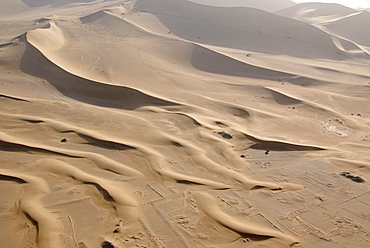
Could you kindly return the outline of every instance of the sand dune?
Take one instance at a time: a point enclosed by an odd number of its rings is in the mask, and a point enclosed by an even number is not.
[[[314,57],[319,57],[327,55],[331,57],[336,55],[330,53],[335,50],[330,37],[320,30],[310,25],[306,24],[290,19],[280,17],[270,13],[255,9],[249,8],[222,8],[210,6],[202,6],[184,1],[171,1],[157,0],[155,1],[141,1],[135,5],[136,9],[153,14],[175,35],[185,39],[209,45],[226,47],[256,52],[261,52],[271,54],[278,54],[293,55],[298,57],[310,54]],[[301,49],[309,50],[309,52],[302,54]],[[168,13],[178,13],[175,17]],[[222,22],[225,18],[229,22]],[[285,47],[290,47],[289,52]],[[166,8],[161,8],[162,4]],[[209,27],[209,23],[214,24]]]
[[[357,12],[338,5],[304,4],[292,5],[291,1],[276,1],[268,8],[262,8],[270,1],[249,1],[241,7],[208,6],[180,0],[94,1],[0,1],[0,23],[8,29],[0,29],[0,229],[0,239],[5,247],[238,247],[367,247],[369,243],[370,119],[370,52],[366,34],[367,12]],[[275,14],[278,7],[286,9]]]
[[[288,0],[273,1],[269,0],[249,0],[245,1],[241,0],[231,0],[226,2],[221,0],[191,0],[191,2],[199,3],[204,5],[208,5],[224,7],[248,7],[260,9],[271,12],[280,10],[288,8],[292,6],[296,5],[295,2]]]
[[[328,32],[330,34],[345,40],[347,40],[346,44],[341,44],[337,47],[343,51],[352,49],[343,47],[349,46],[353,49],[359,49],[354,47],[357,45],[362,46],[364,51],[368,51],[369,42],[368,37],[363,31],[365,27],[363,25],[369,21],[369,12],[365,10],[359,11],[337,4],[317,3],[302,3],[286,9],[276,12],[276,14],[286,17],[313,24],[324,31]],[[336,44],[344,42],[335,41]]]
[[[335,33],[339,35],[355,42],[358,44],[368,47],[370,47],[370,38],[366,33],[362,31],[365,27],[364,25],[370,21],[370,12],[365,10],[360,12],[359,12],[334,21],[323,24],[324,27]]]
[[[343,6],[339,4],[329,3],[310,2],[308,3],[301,3],[287,8],[276,12],[278,15],[286,17],[295,19],[304,22],[313,23],[336,19],[337,18],[341,18],[348,15],[356,13],[356,10]]]

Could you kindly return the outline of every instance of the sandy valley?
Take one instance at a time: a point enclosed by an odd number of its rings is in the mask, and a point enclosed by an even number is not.
[[[370,38],[368,30],[369,10],[356,10],[339,5],[314,3],[296,4],[291,1],[246,1],[245,5],[237,7],[212,6],[184,0],[18,0],[10,1],[0,0],[0,247],[54,248],[69,247],[87,248],[136,247],[180,248],[301,247],[309,248],[326,247],[361,248],[370,246]]]

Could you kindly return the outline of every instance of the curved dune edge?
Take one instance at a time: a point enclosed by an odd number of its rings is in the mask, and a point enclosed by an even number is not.
[[[367,170],[370,170],[370,163],[368,163],[360,161],[353,160],[349,159],[337,158],[331,157],[333,158],[327,158],[327,160],[334,164],[341,166],[345,168],[363,168]]]
[[[185,43],[190,44],[195,48],[190,62],[192,66],[199,70],[217,74],[239,76],[243,77],[245,76],[253,78],[260,78],[262,74],[264,79],[269,79],[273,80],[277,78],[283,79],[290,82],[299,84],[300,81],[307,80],[326,82],[333,82],[330,78],[324,77],[315,77],[311,74],[305,73],[299,73],[293,72],[284,67],[280,67],[277,69],[266,64],[257,63],[253,60],[247,61],[239,56],[237,56],[233,53],[224,51],[222,47],[205,44],[201,42],[190,40],[177,36],[165,36],[161,33],[150,30],[130,19],[130,17],[121,16],[110,12],[104,11],[103,13],[110,16],[99,16],[98,19],[101,19],[114,17],[135,27],[142,31],[155,36],[161,37],[170,40],[178,40]],[[205,57],[215,62],[214,64],[207,64],[203,63]],[[239,51],[235,54],[242,53],[246,51]],[[359,49],[363,50],[364,49],[358,46]],[[97,13],[94,13],[93,16]]]
[[[350,36],[342,37],[323,25],[332,17],[327,16],[311,25],[250,8],[226,8],[203,7],[181,0],[136,0],[132,1],[66,0],[77,3],[54,7],[55,0],[45,0],[53,3],[27,12],[17,20],[0,16],[1,21],[7,29],[0,33],[0,43],[14,38],[9,45],[0,45],[0,226],[0,239],[6,247],[154,247],[276,247],[356,245],[367,248],[370,231],[365,217],[369,195],[370,101],[370,66],[367,46],[359,46]],[[24,2],[33,3],[39,0],[17,0],[0,4],[6,6],[15,4],[9,14]],[[343,13],[337,13],[337,20],[343,19]]]
[[[309,77],[311,75],[299,75],[293,74],[279,70],[271,69],[265,66],[250,64],[229,54],[217,50],[209,46],[178,38],[182,42],[185,44],[191,44],[195,49],[191,63],[195,68],[213,73],[231,75],[237,71],[246,71],[241,74],[234,74],[237,76],[245,76],[259,78],[262,74],[264,78],[273,80],[277,78],[283,78],[294,83],[303,79],[296,79],[299,77],[315,81],[317,79]],[[116,82],[118,79],[105,74],[97,75],[81,71],[74,69],[78,66],[71,67],[69,64],[76,62],[66,60],[65,53],[68,53],[68,48],[66,48],[67,41],[59,42],[57,47],[50,47],[49,43],[54,45],[54,40],[59,38],[63,40],[63,31],[59,28],[55,22],[51,22],[50,27],[37,29],[27,32],[26,37],[27,41],[51,62],[63,70],[73,75],[105,85],[123,86]],[[202,57],[213,57],[213,61],[220,61],[216,65],[224,63],[229,66],[216,66],[216,68],[212,68],[207,64],[203,65],[201,61],[202,61]],[[109,16],[107,17],[113,16],[125,22],[129,22],[121,17],[109,12],[103,12]],[[142,91],[131,87],[128,88],[131,90],[137,91],[145,95]],[[320,78],[320,81],[326,81],[330,82],[330,78]],[[154,33],[149,34],[164,39],[161,35]],[[142,31],[146,31],[139,26],[134,26]],[[149,96],[150,97],[158,98],[156,96],[152,96],[150,91]],[[164,99],[159,99],[161,101],[168,102]],[[234,65],[239,69],[235,71]],[[165,40],[172,39],[166,37]],[[233,66],[228,65],[230,62]],[[51,35],[47,35],[49,31]],[[227,68],[224,72],[224,67]]]
[[[41,200],[44,195],[51,193],[48,183],[42,177],[30,175],[22,172],[4,169],[0,169],[0,175],[19,179],[23,182],[22,187],[23,192],[19,201],[19,209],[30,217],[37,225],[37,247],[44,248],[54,247],[58,248],[65,247],[65,243],[62,239],[62,234],[65,228],[57,216],[53,214],[42,205]],[[138,204],[133,194],[126,183],[122,182],[116,182],[90,175],[65,162],[54,159],[40,159],[34,167],[40,173],[54,173],[58,175],[62,175],[71,177],[86,184],[94,184],[99,190],[108,193],[106,197],[114,199],[112,203],[118,215],[126,226],[138,220]]]
[[[57,26],[55,22],[51,21],[48,28],[42,28],[34,30],[27,32],[27,39],[32,43],[44,48],[45,50],[52,51],[58,50],[62,48],[66,43],[62,30]]]
[[[341,119],[346,121],[346,123],[352,126],[359,126],[358,122],[353,121],[353,120],[346,115],[342,114],[335,110],[329,107],[317,103],[313,101],[309,101],[299,97],[295,96],[294,95],[287,92],[285,92],[279,89],[275,89],[270,87],[264,87],[267,89],[277,94],[280,94],[291,99],[294,99],[303,103],[307,106],[317,111],[319,110],[329,114],[332,116],[336,116]],[[332,98],[332,95],[329,95],[328,98]]]
[[[194,146],[189,143],[164,134],[162,134],[163,139],[167,140],[168,144],[175,142],[183,147],[181,148],[191,157],[195,164],[204,168],[210,172],[219,175],[229,181],[228,184],[221,183],[199,177],[185,175],[174,171],[168,166],[164,156],[153,149],[136,142],[126,140],[122,140],[113,136],[103,135],[96,131],[93,132],[77,126],[48,119],[26,116],[6,115],[21,120],[30,120],[38,122],[44,122],[49,126],[61,132],[72,131],[80,135],[84,135],[99,140],[115,144],[127,146],[133,148],[149,160],[151,168],[163,177],[182,183],[191,182],[191,183],[205,185],[214,189],[240,188],[240,183],[244,187],[249,190],[264,188],[275,190],[300,190],[302,186],[294,184],[280,184],[269,182],[265,182],[252,179],[211,160],[205,155],[203,149]],[[83,157],[94,162],[100,167],[126,176],[141,177],[145,174],[98,154],[89,152],[75,151],[38,144],[32,144],[26,141],[19,140],[17,143],[7,135],[0,133],[0,140],[11,143],[25,146],[74,157]],[[305,150],[316,149],[320,150],[322,148],[310,147],[306,148],[302,146],[294,144],[284,143],[278,144],[278,147],[290,146]],[[255,140],[261,145],[269,143],[268,147],[273,147],[270,142],[259,140],[249,137],[250,139]]]
[[[128,146],[135,148],[145,156],[149,156],[149,161],[152,161],[151,165],[156,172],[165,177],[180,182],[193,182],[191,183],[206,185],[212,188],[221,189],[231,188],[228,185],[209,180],[174,172],[163,164],[166,164],[164,157],[153,150],[136,144],[131,144]],[[143,174],[122,164],[118,166],[118,163],[114,161],[104,157],[101,155],[93,153],[74,151],[58,148],[53,148],[41,145],[32,145],[21,142],[19,144],[30,147],[44,150],[75,157],[84,157],[94,162],[101,167],[118,173],[122,175],[133,176],[144,176]],[[73,131],[79,134],[90,136],[103,141],[107,141],[116,143],[120,145],[126,145],[120,140],[104,136],[100,137],[98,132],[92,132],[73,126],[67,125],[51,120],[43,120],[49,123],[50,126],[59,130],[63,130]],[[1,139],[1,133],[0,136],[0,140],[5,141],[6,143],[6,138]],[[108,161],[108,166],[102,167],[102,165],[107,164]],[[280,188],[274,185],[269,187]],[[31,116],[25,119],[33,119]],[[260,183],[258,184],[264,185],[264,183]],[[274,184],[266,184],[270,186]]]
[[[248,223],[250,222],[240,220],[234,217],[228,215],[221,210],[217,205],[216,200],[212,196],[207,193],[201,192],[193,192],[192,194],[197,204],[201,210],[205,212],[208,216],[217,222],[239,233],[251,234],[260,236],[277,238],[278,239],[285,244],[289,246],[292,246],[299,243],[298,239],[292,236],[287,235],[280,232],[267,227],[260,226],[254,223]]]
[[[35,75],[38,77],[45,77],[63,94],[68,97],[76,100],[94,105],[106,107],[131,110],[139,108],[146,104],[162,106],[176,106],[180,104],[154,95],[151,92],[147,93],[132,87],[125,86],[121,84],[118,85],[111,82],[110,78],[104,78],[104,80],[98,80],[101,78],[89,77],[66,69],[60,65],[67,62],[60,63],[57,58],[59,58],[60,53],[54,57],[48,57],[41,51],[38,48],[26,43],[27,46],[32,47],[33,51],[27,56],[27,67],[26,71],[31,74],[40,70],[39,65],[32,65],[34,57],[36,57],[46,62],[40,67],[43,69],[41,73]],[[61,80],[63,78],[66,80]]]
[[[219,8],[211,6],[200,6],[191,2],[158,0],[154,1],[140,1],[135,4],[135,9],[151,14],[155,16],[176,35],[186,40],[197,41],[199,36],[201,36],[201,42],[208,43],[219,42],[220,46],[241,46],[245,51],[248,46],[243,46],[241,40],[238,45],[231,41],[227,36],[220,38],[213,29],[211,33],[212,37],[203,37],[202,32],[196,29],[192,32],[181,28],[184,17],[198,20],[198,26],[205,28],[204,23],[211,22],[216,25],[218,25],[218,29],[229,28],[246,31],[255,34],[249,39],[266,45],[262,38],[256,39],[257,32],[251,23],[256,22],[261,24],[258,30],[269,37],[280,45],[273,46],[274,43],[268,43],[266,49],[258,44],[252,44],[253,49],[260,49],[264,53],[281,54],[293,52],[293,57],[300,57],[300,50],[295,48],[305,49],[310,51],[302,56],[311,57],[311,52],[320,57],[320,53],[324,53],[332,58],[339,59],[344,57],[336,55],[337,47],[331,40],[331,35],[310,24],[292,19],[283,17],[257,9],[249,8],[224,8],[222,17],[229,20],[225,24],[216,19],[219,17]],[[285,51],[282,42],[292,44],[292,49]],[[288,39],[279,40],[284,37]],[[234,40],[237,37],[239,36],[233,36]],[[176,15],[170,14],[174,12]],[[222,42],[218,41],[222,38]],[[306,40],[301,37],[306,37]],[[160,6],[166,6],[161,8]]]
[[[120,140],[113,137],[109,137],[100,135],[99,132],[94,131],[94,132],[74,126],[48,119],[44,119],[42,122],[46,122],[51,127],[63,132],[64,131],[73,131],[80,135],[88,136],[106,142],[110,142],[131,147],[141,152],[144,156],[148,156],[155,171],[166,178],[180,182],[193,182],[191,183],[206,185],[212,188],[221,189],[231,188],[228,185],[209,180],[174,172],[169,168],[164,166],[166,163],[164,157],[151,149],[149,149],[138,144],[131,144],[127,145]],[[145,176],[141,173],[128,167],[123,167],[124,165],[118,166],[118,163],[102,156],[98,154],[68,150],[59,148],[54,148],[42,145],[26,144],[25,142],[13,143],[14,144],[20,144],[25,146],[44,150],[75,157],[84,157],[96,163],[101,166],[109,161],[109,165],[103,168],[119,173],[122,175],[139,176]],[[11,115],[14,117],[21,119],[31,120],[40,122],[39,118],[30,117],[23,116],[23,117]],[[5,135],[1,140],[1,133],[0,136],[0,140],[7,142],[11,137]]]
[[[70,52],[68,45],[70,38],[63,38],[64,36],[63,31],[57,25],[53,20],[47,27],[29,31],[25,34],[26,40],[26,44],[28,43],[50,62],[59,69],[69,74],[77,80],[80,81],[79,84],[71,85],[67,83],[57,86],[57,88],[63,89],[72,95],[76,94],[81,97],[94,100],[110,102],[112,106],[123,101],[128,104],[126,99],[132,99],[132,104],[149,103],[157,105],[178,105],[179,103],[173,102],[154,95],[152,92],[146,92],[139,88],[124,86],[122,83],[122,78],[119,79],[112,77],[104,72],[100,73],[95,73],[78,70],[79,64],[68,56],[68,53],[76,53],[73,49]],[[57,43],[55,47],[51,45],[54,44]]]
[[[121,175],[131,176],[135,177],[139,176],[143,176],[143,174],[134,169],[122,164],[115,161],[100,154],[96,153],[79,151],[75,151],[66,149],[53,147],[41,144],[34,143],[36,142],[23,140],[15,137],[12,137],[1,132],[0,133],[0,141],[11,144],[19,145],[32,148],[39,149],[50,152],[70,156],[70,157],[85,158],[90,160],[97,164],[100,168],[109,170],[117,173]]]
[[[56,215],[49,212],[41,203],[41,198],[46,194],[51,193],[47,182],[43,179],[41,177],[31,176],[25,173],[9,170],[4,169],[0,169],[0,175],[22,179],[25,182],[22,186],[23,193],[19,201],[19,207],[21,211],[29,215],[32,220],[36,222],[38,231],[37,238],[37,247],[42,248],[46,248],[53,247],[60,248],[64,247],[61,242],[60,238],[60,234],[64,229],[62,222],[58,219]]]
[[[331,149],[331,148],[324,146],[312,144],[308,144],[290,141],[281,140],[263,136],[246,130],[245,127],[230,121],[231,120],[223,120],[221,118],[217,120],[212,117],[207,117],[197,114],[193,114],[178,112],[174,112],[159,110],[156,108],[146,108],[152,111],[160,112],[164,112],[177,115],[181,115],[186,116],[192,120],[196,125],[201,126],[207,129],[213,130],[222,121],[222,124],[227,126],[237,132],[243,135],[247,139],[251,142],[249,148],[261,149],[272,148],[277,150],[304,151],[311,151],[318,150],[316,151]],[[253,109],[246,107],[238,105],[222,103],[215,101],[222,106],[230,107],[230,109],[236,109],[243,112],[249,117],[254,116],[272,118],[279,118],[283,121],[291,117],[288,117],[279,115],[272,113],[267,112]]]
[[[185,39],[178,36],[164,36],[163,34],[149,30],[146,27],[139,24],[127,17],[123,17],[113,13],[107,12],[103,12],[111,17],[114,17],[135,27],[142,31],[155,36],[161,37],[170,40],[178,40],[186,44],[193,46],[194,51],[190,62],[191,66],[199,70],[222,75],[230,75],[243,77],[260,78],[262,74],[264,79],[269,79],[273,80],[277,78],[284,78],[287,82],[298,83],[304,79],[315,81],[318,78],[310,78],[313,76],[309,74],[297,74],[283,68],[277,69],[273,67],[270,67],[266,64],[255,63],[255,61],[247,61],[237,56],[233,53],[230,53],[223,51],[222,47],[214,46],[195,41]],[[210,59],[215,62],[212,64],[207,64],[203,62],[205,58]],[[320,78],[319,81],[326,81],[330,82],[330,78]],[[241,51],[236,52],[240,53]],[[95,13],[91,15],[97,14]]]
[[[69,176],[84,183],[89,184],[93,184],[98,186],[105,190],[113,200],[113,204],[117,212],[117,215],[122,218],[125,223],[129,223],[136,220],[138,216],[137,208],[138,204],[133,195],[127,188],[128,188],[126,184],[122,182],[118,183],[94,176],[88,174],[65,162],[59,160],[53,159],[42,159],[37,162],[36,167],[46,172],[53,173],[58,175],[62,175]]]
[[[18,98],[14,96],[2,94],[0,94],[0,97],[13,100],[26,102],[30,102],[30,101],[23,98]]]
[[[178,182],[179,183],[189,183],[203,185],[207,186],[212,189],[220,189],[220,190],[233,188],[232,187],[225,184],[206,179],[194,177],[195,176],[189,176],[169,170],[168,168],[163,168],[165,169],[159,169],[155,170],[161,175],[166,178],[169,178]]]
[[[215,128],[221,120],[223,124],[231,128],[235,131],[244,135],[246,139],[253,143],[248,147],[258,149],[272,148],[278,150],[303,151],[311,151],[318,150],[316,151],[331,149],[331,148],[325,146],[312,144],[308,144],[290,141],[286,141],[263,136],[246,130],[245,127],[235,123],[228,120],[222,120],[221,118],[217,120],[212,117],[207,117],[197,114],[193,114],[178,112],[164,111],[163,109],[159,110],[156,108],[151,108],[147,107],[146,109],[157,112],[163,112],[173,114],[186,116],[192,120],[196,125],[204,127],[211,130]],[[222,102],[214,100],[215,103],[225,108],[233,110],[237,110],[245,115],[249,118],[265,117],[268,118],[280,119],[283,121],[285,121],[291,117],[284,116],[243,106],[227,103]],[[322,107],[324,111],[333,112],[331,113],[335,114],[335,112],[329,109]],[[203,97],[205,98],[213,101],[211,98]],[[338,115],[341,117],[348,119],[342,115]],[[195,106],[192,108],[197,109]],[[313,106],[317,106],[314,103]]]

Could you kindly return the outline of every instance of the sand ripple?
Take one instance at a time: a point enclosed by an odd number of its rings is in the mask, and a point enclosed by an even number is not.
[[[177,0],[136,1],[99,1],[69,1],[63,6],[50,0],[50,9],[42,5],[32,9],[32,1],[15,4],[29,10],[20,21],[3,17],[2,22],[12,28],[12,32],[0,34],[0,128],[0,227],[5,247],[241,247],[245,245],[273,247],[315,247],[341,244],[349,246],[355,242],[361,247],[369,246],[369,196],[370,100],[370,68],[367,37],[343,28],[368,19],[368,13],[353,13],[346,9],[316,9],[326,17],[319,20],[295,6],[279,13],[285,17],[257,9],[208,7]],[[330,11],[337,11],[335,22],[327,23]]]

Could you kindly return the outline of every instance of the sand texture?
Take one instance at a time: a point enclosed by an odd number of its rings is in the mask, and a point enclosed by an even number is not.
[[[291,1],[276,1],[267,9],[269,1],[252,1],[240,7],[209,6],[183,0],[94,0],[0,0],[0,248],[45,248],[122,248],[126,247],[175,248],[305,247],[361,248],[370,246],[370,40],[369,31],[370,13],[364,9],[360,11],[333,4],[295,4]]]

